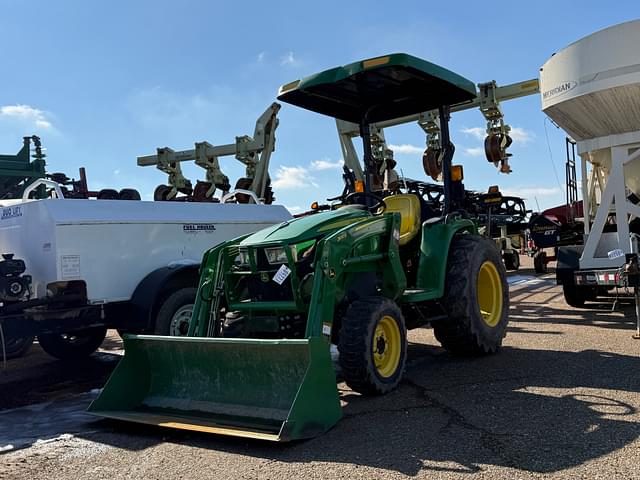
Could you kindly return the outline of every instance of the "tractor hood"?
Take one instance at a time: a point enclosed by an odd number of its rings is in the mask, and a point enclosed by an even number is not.
[[[339,209],[315,214],[287,221],[261,230],[251,235],[243,240],[239,245],[250,245],[280,243],[289,243],[302,241],[323,236],[358,220],[366,218],[370,216],[368,212],[356,208],[344,207]]]

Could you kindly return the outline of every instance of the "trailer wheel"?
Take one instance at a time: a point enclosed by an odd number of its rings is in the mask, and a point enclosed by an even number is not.
[[[173,336],[186,336],[188,332],[194,305],[196,297],[197,289],[192,287],[186,287],[177,290],[166,297],[160,306],[156,320],[154,332],[158,335]]]
[[[503,256],[504,263],[507,270],[513,271],[517,271],[520,266],[520,261],[518,252],[514,251],[510,253],[505,253]]]
[[[25,354],[29,349],[33,343],[35,337],[32,336],[28,337],[20,337],[12,338],[10,337],[5,339],[4,351],[7,359],[18,358]],[[2,346],[0,346],[0,359],[2,356]]]
[[[580,286],[573,284],[565,284],[563,286],[563,295],[567,304],[575,308],[583,308],[586,301],[591,301],[597,298],[598,291],[597,287],[584,286]]]
[[[452,353],[460,355],[479,355],[492,353],[498,350],[506,333],[509,308],[509,295],[506,278],[506,271],[495,243],[488,238],[476,235],[458,235],[452,240],[449,252],[443,305],[448,314],[448,319],[433,323],[435,337],[443,347]]]
[[[141,200],[141,196],[139,192],[137,190],[129,188],[126,188],[119,191],[118,195],[118,199],[121,200],[128,200],[139,201]]]
[[[38,341],[43,350],[50,355],[61,360],[74,360],[83,358],[89,356],[99,348],[105,338],[107,329],[104,327],[94,327],[84,330],[62,334],[44,334],[38,336]]]
[[[535,272],[540,274],[547,273],[547,268],[546,253],[543,251],[539,251],[534,254],[533,260]]]
[[[96,197],[99,200],[118,200],[119,196],[117,191],[113,189],[104,189],[99,191]]]
[[[168,196],[170,193],[172,189],[171,187],[163,184],[162,185],[158,185],[154,191],[154,201],[169,201]]]
[[[338,345],[340,365],[344,379],[351,389],[363,394],[384,394],[396,388],[400,381],[404,370],[407,354],[407,337],[405,323],[400,309],[394,302],[382,297],[371,297],[354,301],[343,316]]]

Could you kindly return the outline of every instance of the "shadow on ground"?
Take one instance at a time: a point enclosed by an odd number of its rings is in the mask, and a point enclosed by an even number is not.
[[[373,467],[414,475],[423,470],[462,472],[476,472],[486,465],[507,466],[526,471],[548,473],[576,466],[628,445],[640,435],[637,412],[640,383],[637,373],[640,366],[640,358],[597,351],[565,352],[504,348],[500,355],[473,360],[452,357],[440,349],[423,345],[412,345],[410,363],[401,389],[384,397],[364,398],[345,389],[342,393],[344,419],[333,429],[320,438],[287,444],[273,444],[189,433],[110,421],[98,421],[93,428],[101,428],[103,432],[86,435],[88,439],[126,449],[142,450],[162,442],[222,451],[282,462],[339,462]]]

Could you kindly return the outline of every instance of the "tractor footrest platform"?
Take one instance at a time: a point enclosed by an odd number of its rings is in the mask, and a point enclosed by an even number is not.
[[[415,303],[425,301],[432,300],[438,297],[437,293],[432,289],[406,289],[401,298],[401,303]]]

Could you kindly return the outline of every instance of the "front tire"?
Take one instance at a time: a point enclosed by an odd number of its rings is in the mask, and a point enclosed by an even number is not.
[[[20,357],[24,355],[29,349],[33,343],[34,339],[33,335],[28,337],[22,337],[12,338],[10,337],[5,339],[5,354],[7,359],[11,359]],[[2,354],[2,349],[0,345],[0,359]]]
[[[501,260],[500,253],[493,241],[481,236],[466,234],[453,237],[449,252],[443,305],[448,315],[448,319],[433,323],[435,337],[443,347],[452,353],[460,355],[482,355],[496,352],[500,347],[505,336],[508,322],[509,298],[505,268]]]
[[[197,289],[192,287],[186,287],[175,291],[168,296],[162,303],[158,312],[155,325],[154,333],[158,335],[171,336],[187,336],[189,329],[196,297]]]
[[[396,388],[400,381],[405,367],[407,352],[407,333],[403,316],[399,307],[394,302],[383,297],[371,297],[354,301],[344,315],[338,343],[339,361],[343,376],[348,386],[353,390],[363,394],[384,394]]]
[[[61,360],[75,360],[87,357],[97,350],[105,338],[107,329],[104,327],[96,327],[64,334],[44,334],[38,336],[38,341],[43,350],[50,355]]]

